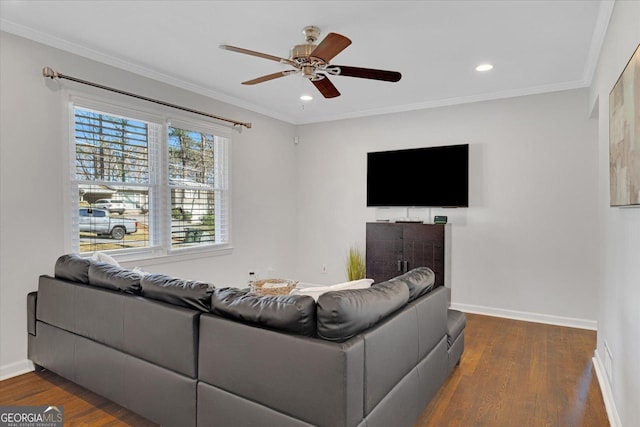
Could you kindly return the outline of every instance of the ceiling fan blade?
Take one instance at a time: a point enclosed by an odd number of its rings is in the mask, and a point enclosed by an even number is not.
[[[340,96],[340,93],[330,80],[326,76],[319,80],[313,80],[311,81],[315,86],[321,93],[325,98],[332,98]]]
[[[241,83],[244,85],[252,85],[264,82],[296,73],[296,71],[291,70],[285,70],[287,71],[282,71],[263,76],[250,80]]]
[[[331,68],[338,68],[341,70],[337,75],[370,79],[387,81],[392,82],[398,82],[401,78],[401,72],[365,68],[346,66],[332,65]]]
[[[313,51],[309,56],[320,59],[327,63],[352,43],[350,39],[342,35],[335,33],[329,33]]]
[[[295,66],[296,64],[292,61],[288,59],[275,56],[267,54],[246,49],[234,46],[228,45],[220,45],[219,47],[222,49],[245,54],[262,58],[278,62]]]

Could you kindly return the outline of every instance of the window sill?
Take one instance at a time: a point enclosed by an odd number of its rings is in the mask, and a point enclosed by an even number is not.
[[[169,263],[188,261],[205,258],[229,255],[234,251],[232,246],[226,245],[222,247],[187,249],[178,250],[165,254],[159,255],[155,255],[152,250],[141,252],[116,255],[111,255],[124,267],[128,268],[141,267]]]

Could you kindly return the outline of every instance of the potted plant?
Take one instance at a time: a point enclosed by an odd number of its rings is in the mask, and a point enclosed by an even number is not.
[[[347,277],[349,281],[364,279],[366,276],[366,266],[364,257],[363,252],[360,247],[355,246],[351,246],[349,250],[347,255],[346,268]]]

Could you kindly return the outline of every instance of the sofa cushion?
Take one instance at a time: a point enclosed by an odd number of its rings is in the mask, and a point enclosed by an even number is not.
[[[140,294],[141,289],[140,280],[140,275],[134,272],[108,263],[99,262],[95,262],[90,265],[88,274],[89,278],[89,284],[94,286],[123,292],[133,294]]]
[[[92,262],[90,259],[81,257],[76,254],[68,254],[59,257],[55,265],[55,277],[60,279],[87,284],[88,282],[88,270]]]
[[[317,307],[317,333],[321,338],[332,341],[344,341],[373,326],[397,310],[406,305],[409,299],[409,290],[406,284],[401,281],[379,283],[367,289],[345,290],[325,293],[318,298]]]
[[[142,290],[141,295],[147,298],[176,305],[208,312],[211,306],[211,295],[214,289],[213,285],[205,282],[186,280],[181,279],[159,274],[150,274],[140,278],[140,283]]]
[[[121,267],[117,260],[114,259],[114,258],[107,254],[102,252],[95,252],[91,258],[93,261],[98,262],[110,264],[119,267]]]
[[[260,296],[235,288],[216,289],[211,298],[212,303],[211,312],[218,315],[273,329],[285,331],[307,336],[315,336],[316,322],[316,305],[314,299],[308,296],[299,295]]]
[[[462,332],[465,328],[466,324],[466,317],[464,313],[460,311],[456,310],[449,309],[447,312],[447,340],[449,348]]]
[[[419,267],[408,271],[408,272],[389,280],[391,282],[400,281],[406,284],[409,289],[409,302],[414,300],[430,291],[434,287],[435,279],[435,274],[429,267]]]
[[[311,296],[316,302],[320,295],[326,292],[351,289],[362,289],[369,288],[373,282],[373,279],[358,279],[360,280],[355,280],[328,286],[319,286],[313,285],[306,287],[293,289],[291,294],[304,295]]]

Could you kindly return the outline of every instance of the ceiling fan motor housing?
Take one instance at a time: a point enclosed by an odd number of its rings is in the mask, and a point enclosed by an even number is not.
[[[304,63],[309,62],[309,55],[314,51],[317,46],[314,44],[306,43],[308,44],[301,44],[293,46],[290,50],[290,57],[289,59],[299,64],[303,64]]]

